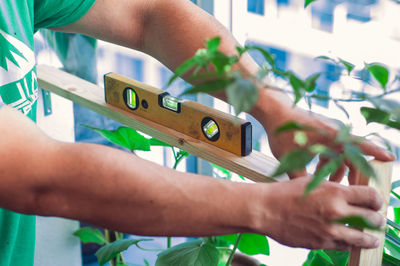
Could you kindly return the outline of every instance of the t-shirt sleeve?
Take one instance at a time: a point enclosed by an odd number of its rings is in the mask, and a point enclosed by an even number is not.
[[[52,28],[59,27],[71,24],[75,22],[84,16],[94,4],[96,0],[35,0],[34,11],[34,32],[42,28]]]

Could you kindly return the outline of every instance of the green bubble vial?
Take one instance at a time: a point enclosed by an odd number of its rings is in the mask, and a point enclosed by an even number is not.
[[[173,111],[178,112],[179,104],[179,99],[176,98],[168,95],[166,96],[164,96],[162,102],[164,107]]]
[[[136,109],[137,105],[137,99],[135,91],[131,90],[133,89],[128,89],[127,91],[126,89],[127,96],[126,94],[127,98],[126,96],[127,101],[127,105],[132,109]]]
[[[203,128],[203,130],[207,137],[210,138],[214,137],[219,131],[217,124],[212,120],[210,120]]]

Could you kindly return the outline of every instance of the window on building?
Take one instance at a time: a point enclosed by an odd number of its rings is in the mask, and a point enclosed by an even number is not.
[[[120,53],[116,53],[115,57],[116,67],[116,71],[117,73],[128,77],[139,81],[143,81],[143,60],[129,56]]]
[[[248,0],[248,12],[255,13],[260,15],[264,15],[265,14],[264,5],[264,0]]]
[[[277,0],[277,5],[280,6],[289,6],[290,5],[290,1],[288,0]]]

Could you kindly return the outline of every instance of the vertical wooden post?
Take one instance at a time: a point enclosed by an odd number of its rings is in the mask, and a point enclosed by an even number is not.
[[[357,177],[356,185],[367,185],[375,188],[379,192],[383,199],[384,203],[380,213],[386,217],[389,201],[389,197],[391,189],[391,180],[392,170],[393,166],[392,163],[386,163],[375,161],[371,162],[377,176],[377,180],[371,179],[366,178],[361,175]],[[385,239],[385,231],[374,231],[366,229],[365,228],[364,232],[376,236],[380,241],[380,246],[375,249],[365,249],[355,248],[351,251],[350,256],[349,266],[377,266],[382,264],[383,247]]]

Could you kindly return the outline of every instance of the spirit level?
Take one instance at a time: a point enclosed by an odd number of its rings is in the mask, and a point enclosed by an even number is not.
[[[153,121],[200,140],[211,144],[240,156],[245,156],[250,154],[252,150],[252,127],[251,123],[233,116],[198,103],[193,101],[185,100],[181,100],[170,95],[164,91],[114,73],[111,73],[104,76],[106,102],[112,105],[134,113],[149,120]]]

